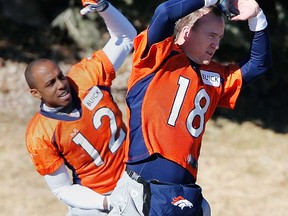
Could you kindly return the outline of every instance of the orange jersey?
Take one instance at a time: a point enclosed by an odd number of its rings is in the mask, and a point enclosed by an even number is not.
[[[126,129],[122,119],[122,115],[120,110],[113,100],[110,90],[112,81],[115,77],[115,72],[111,63],[106,56],[103,51],[96,51],[91,59],[84,59],[79,63],[73,66],[67,74],[67,78],[70,84],[74,103],[78,98],[79,103],[80,117],[73,117],[46,112],[41,109],[31,120],[27,128],[26,137],[27,148],[37,171],[42,175],[51,174],[54,172],[64,163],[73,171],[73,182],[90,188],[99,193],[105,193],[113,189],[125,168],[123,163],[124,153],[124,146],[126,134]]]
[[[201,144],[206,122],[210,119],[217,107],[224,107],[233,109],[242,85],[242,77],[239,65],[232,65],[225,66],[212,62],[208,65],[202,65],[198,68],[193,68],[190,61],[174,42],[172,37],[166,39],[158,43],[152,45],[148,53],[145,54],[147,42],[147,32],[145,31],[138,36],[134,42],[135,51],[133,57],[133,70],[128,84],[127,103],[128,121],[129,125],[128,130],[128,146],[126,158],[127,163],[134,162],[142,160],[155,153],[159,153],[164,157],[179,164],[190,172],[196,179],[197,173],[197,165]]]

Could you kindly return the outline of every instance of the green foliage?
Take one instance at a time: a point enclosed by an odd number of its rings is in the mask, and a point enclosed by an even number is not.
[[[104,45],[103,41],[101,37],[101,31],[99,31],[99,27],[102,23],[101,21],[97,22],[97,18],[100,17],[95,13],[89,15],[89,19],[86,19],[81,16],[79,12],[79,8],[72,7],[74,8],[67,8],[62,12],[52,21],[51,25],[53,28],[57,27],[62,31],[66,31],[71,38],[84,50],[91,49],[98,49]]]

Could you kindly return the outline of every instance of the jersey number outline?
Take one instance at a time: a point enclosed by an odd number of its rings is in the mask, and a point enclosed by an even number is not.
[[[204,116],[207,111],[210,104],[210,98],[208,94],[205,89],[202,88],[202,89],[198,91],[194,99],[194,106],[196,107],[189,112],[186,122],[186,126],[188,131],[191,135],[192,136],[197,138],[203,131],[205,122]],[[180,76],[178,80],[178,89],[175,97],[167,123],[171,126],[175,126],[181,110],[182,105],[184,101],[189,85],[190,81],[189,79],[182,76]],[[197,115],[200,119],[200,123],[198,128],[194,128],[192,123]],[[201,103],[202,99],[205,99],[206,101],[205,105],[202,107],[200,101]]]
[[[100,128],[102,124],[101,118],[105,116],[109,117],[110,121],[110,127],[111,137],[109,141],[109,150],[113,153],[115,153],[119,148],[124,140],[126,135],[122,128],[121,128],[119,136],[117,140],[115,137],[117,130],[117,126],[116,119],[115,115],[111,109],[104,107],[106,108],[101,108],[95,112],[95,114],[93,117],[93,124],[96,130]],[[74,143],[82,147],[94,161],[95,166],[100,166],[105,163],[104,162],[99,153],[89,141],[79,132],[72,139]]]

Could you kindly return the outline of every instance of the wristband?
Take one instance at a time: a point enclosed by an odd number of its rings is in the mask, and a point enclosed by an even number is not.
[[[252,31],[260,31],[266,28],[268,24],[266,18],[266,17],[263,11],[262,10],[261,8],[260,11],[257,15],[257,16],[254,17],[249,19],[248,20],[249,29]]]
[[[80,10],[80,13],[83,15],[93,12],[97,11],[98,12],[102,12],[106,10],[109,6],[109,2],[105,0],[101,0],[96,4],[92,4],[92,3],[87,4],[84,8]]]
[[[95,9],[97,12],[101,12],[105,11],[108,7],[109,5],[108,1],[104,0],[102,0],[96,5]],[[90,7],[94,9],[94,6],[90,5],[93,7]]]

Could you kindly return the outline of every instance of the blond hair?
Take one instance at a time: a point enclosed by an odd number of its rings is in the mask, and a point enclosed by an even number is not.
[[[204,15],[210,12],[212,12],[215,16],[220,17],[222,17],[223,16],[221,11],[215,6],[209,6],[211,7],[207,7],[199,9],[193,12],[178,20],[175,25],[174,32],[175,40],[177,40],[179,36],[180,33],[185,26],[188,26],[195,30],[199,25],[199,24],[198,20]]]

